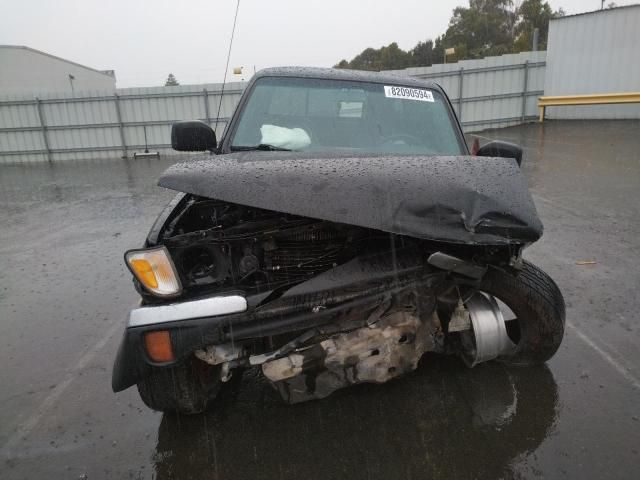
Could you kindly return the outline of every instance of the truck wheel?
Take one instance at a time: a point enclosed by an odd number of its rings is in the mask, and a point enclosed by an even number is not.
[[[524,268],[515,275],[495,268],[489,269],[477,289],[494,296],[498,301],[504,317],[508,336],[516,346],[514,351],[506,355],[500,356],[498,360],[511,365],[529,365],[542,364],[552,357],[558,349],[563,338],[565,321],[565,305],[563,297],[555,282],[543,271],[531,263],[525,262]]]
[[[197,359],[193,358],[171,367],[155,367],[150,375],[136,384],[142,401],[151,409],[164,412],[172,412],[189,415],[203,412],[215,397],[220,387],[220,367],[209,365]]]

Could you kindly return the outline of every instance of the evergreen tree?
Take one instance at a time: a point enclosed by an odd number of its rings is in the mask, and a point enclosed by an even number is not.
[[[165,83],[165,86],[177,86],[180,84],[179,83],[176,78],[172,73],[169,73],[169,74]]]

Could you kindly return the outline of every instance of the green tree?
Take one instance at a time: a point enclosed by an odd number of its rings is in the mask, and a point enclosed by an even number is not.
[[[405,68],[411,65],[410,60],[411,58],[409,53],[399,48],[399,47],[395,41],[387,46],[380,49],[380,69],[400,69]]]
[[[340,68],[347,68],[363,70],[379,70],[379,50],[372,48],[367,48],[349,62],[347,62],[347,66],[343,66]]]
[[[459,60],[526,51],[531,49],[534,28],[539,28],[539,49],[546,49],[549,24],[551,18],[565,16],[564,10],[560,8],[554,13],[546,0],[524,0],[518,8],[514,7],[512,0],[469,0],[469,7],[458,7],[454,9],[447,31],[433,40],[421,41],[407,52],[398,47],[397,43],[392,43],[379,49],[367,48],[350,61],[343,59],[334,67],[368,70],[400,69],[412,66],[427,66],[443,62],[445,49],[454,47],[455,54],[447,57],[447,62],[455,62]]]
[[[515,26],[517,17],[514,9],[512,0],[470,0],[469,8],[461,7],[455,8],[447,30],[442,40],[444,48],[455,47],[457,59],[470,58],[480,58],[490,55],[498,55],[511,52],[513,43]]]
[[[514,52],[527,51],[532,49],[533,32],[536,27],[539,31],[539,41],[538,48],[541,50],[546,50],[549,25],[549,21],[553,18],[565,15],[563,9],[553,12],[548,2],[540,0],[524,0],[518,11],[519,22],[516,27],[516,38],[514,48]]]
[[[369,48],[364,50],[350,61],[342,60],[334,68],[345,68],[363,70],[377,71],[385,69],[401,69],[411,65],[411,55],[399,47],[395,41],[387,46],[384,46],[379,49]]]
[[[443,37],[441,36],[437,36],[434,42],[433,52],[434,64],[442,63],[444,58],[444,52]]]
[[[177,86],[180,84],[179,83],[176,78],[172,73],[169,73],[169,74],[165,83],[165,86]]]
[[[410,57],[410,66],[428,66],[438,62],[434,55],[434,43],[431,39],[423,42],[418,42],[415,47],[408,52],[408,54]]]

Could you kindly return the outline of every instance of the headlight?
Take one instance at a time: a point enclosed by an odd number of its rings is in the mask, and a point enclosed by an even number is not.
[[[151,293],[158,296],[174,296],[178,294],[182,291],[182,287],[174,265],[165,246],[163,246],[141,250],[131,250],[125,253],[125,260],[128,267],[140,283]]]

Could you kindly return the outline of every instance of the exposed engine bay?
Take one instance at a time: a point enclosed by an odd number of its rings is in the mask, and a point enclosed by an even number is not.
[[[425,352],[444,352],[463,344],[462,332],[472,330],[471,321],[459,323],[460,312],[455,316],[445,316],[444,326],[436,310],[437,298],[433,283],[443,275],[429,268],[427,258],[437,244],[363,228],[300,217],[188,195],[177,214],[166,226],[159,239],[170,252],[185,288],[184,297],[195,296],[212,289],[241,289],[245,292],[268,293],[266,305],[272,317],[279,303],[286,304],[280,293],[326,272],[338,279],[342,270],[349,271],[350,282],[354,281],[353,271],[359,271],[363,279],[375,279],[371,266],[382,272],[377,289],[370,284],[341,293],[340,299],[354,299],[352,304],[342,302],[332,314],[335,292],[321,290],[304,296],[318,325],[306,322],[274,330],[258,321],[257,328],[239,329],[227,335],[227,342],[208,345],[195,351],[195,356],[206,363],[221,367],[221,381],[230,380],[234,369],[258,366],[287,402],[294,403],[316,398],[323,398],[340,388],[359,383],[381,383],[413,371]],[[444,342],[450,320],[460,342]],[[504,248],[483,248],[483,254],[506,258]],[[281,318],[285,320],[289,307],[282,307]],[[496,351],[491,358],[495,358],[502,351]],[[435,255],[432,264],[439,265]]]
[[[286,402],[293,403],[323,398],[343,387],[360,383],[382,383],[415,370],[422,355],[428,351],[442,351],[444,338],[438,317],[435,313],[434,303],[426,306],[422,300],[419,306],[415,293],[409,292],[381,304],[372,310],[351,313],[334,323],[309,330],[273,351],[265,354],[249,355],[242,343],[210,346],[195,353],[198,358],[212,365],[223,365],[223,380],[227,380],[228,371],[239,364],[260,365],[264,374],[274,385]]]
[[[206,288],[232,286],[258,290],[272,289],[280,285],[300,282],[347,261],[359,254],[389,245],[389,236],[383,233],[358,227],[338,224],[202,198],[194,197],[188,200],[183,211],[168,226],[162,235],[162,242],[169,250],[186,289],[195,292]]]

